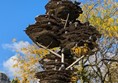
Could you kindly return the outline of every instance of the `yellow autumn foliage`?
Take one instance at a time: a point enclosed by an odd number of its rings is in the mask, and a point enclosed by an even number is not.
[[[19,77],[17,78],[21,79],[21,83],[30,83],[29,80],[33,80],[35,77],[34,78],[36,71],[37,73],[37,69],[34,67],[38,66],[35,64],[38,64],[40,59],[44,58],[46,55],[50,53],[50,52],[42,48],[38,48],[34,45],[30,45],[26,48],[21,48],[22,53],[24,53],[24,55],[22,55],[18,54],[18,59],[14,59],[14,61],[18,62],[12,66],[14,67],[12,68],[18,68],[18,70],[15,75],[19,75]],[[61,49],[58,47],[50,49],[51,50],[57,52]]]
[[[72,76],[71,78],[71,82],[73,83],[77,83],[78,79],[78,76]]]
[[[72,53],[78,57],[82,56],[83,55],[87,55],[89,53],[90,49],[89,49],[87,44],[85,42],[84,46],[76,47],[74,47],[71,49]]]
[[[19,79],[16,77],[10,82],[13,83],[21,83]]]
[[[83,22],[89,21],[91,25],[95,26],[104,36],[107,36],[111,38],[113,37],[118,38],[118,8],[117,10],[118,6],[118,2],[114,0],[95,0],[97,1],[91,0],[87,0],[85,4],[82,5],[83,12],[84,13],[80,15],[79,20]]]
[[[51,53],[47,50],[42,48],[38,48],[40,49],[35,49],[30,52],[33,54],[38,54],[40,57],[41,58],[45,57],[48,53],[49,54]],[[49,49],[55,52],[58,52],[60,49],[60,47],[56,47],[51,49]]]

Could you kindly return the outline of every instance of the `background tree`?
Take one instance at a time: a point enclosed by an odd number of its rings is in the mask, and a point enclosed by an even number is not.
[[[114,37],[118,39],[118,4],[117,0],[86,0],[85,3],[82,4],[82,9],[85,10],[80,16],[79,19],[80,20],[83,22],[89,21],[91,25],[95,26],[104,36]]]
[[[117,23],[118,19],[118,2],[115,0],[88,0],[90,1],[86,1],[86,3],[82,5],[83,10],[85,10],[81,16],[80,15],[79,20],[81,20],[83,22],[89,21],[91,25],[95,26],[95,27],[101,32],[102,36],[98,42],[99,46],[100,44],[99,51],[94,55],[93,55],[88,59],[89,65],[85,65],[85,67],[87,67],[87,75],[92,82],[93,80],[93,83],[98,81],[105,82],[118,82],[117,79],[118,79],[117,72],[117,71],[114,71],[114,74],[113,71],[114,70],[116,70],[117,66],[115,65],[118,63],[118,59],[115,59],[115,60],[111,57],[117,57],[118,55],[118,21]],[[90,70],[88,70],[88,67],[86,66],[89,66]],[[93,57],[95,58],[90,58]],[[111,65],[109,64],[113,64]],[[94,76],[93,74],[94,72]],[[108,79],[109,77],[109,81]],[[91,81],[90,83],[92,83]],[[113,65],[114,64],[114,67]],[[117,78],[114,78],[115,77]]]
[[[17,51],[18,55],[16,56],[19,58],[15,59],[14,60],[19,63],[17,63],[13,65],[14,68],[18,68],[18,70],[15,75],[16,76],[18,77],[12,80],[14,81],[11,82],[15,83],[14,82],[18,83],[17,82],[19,83],[19,78],[21,83],[29,83],[31,82],[36,83],[37,80],[35,76],[35,73],[39,71],[43,71],[43,70],[40,64],[39,63],[40,60],[44,57],[46,57],[44,56],[50,53],[50,52],[42,48],[38,48],[36,45],[32,44],[33,45],[30,45],[26,48],[21,48],[21,49],[20,53],[19,51]],[[49,49],[54,51],[56,52],[57,50],[57,53],[60,49],[57,47],[58,48]]]
[[[10,82],[13,83],[20,83],[20,80],[16,77]]]
[[[13,67],[18,69],[18,70],[15,75],[15,77],[16,75],[19,80],[20,78],[20,82],[23,83],[30,83],[30,81],[36,81],[34,78],[35,73],[41,69],[39,63],[38,65],[39,57],[40,56],[33,54],[34,50],[35,49],[36,49],[33,45],[29,45],[28,48],[21,48],[21,50],[19,53],[17,50],[18,54],[17,57],[19,58],[15,59],[14,59],[17,63],[13,65]]]

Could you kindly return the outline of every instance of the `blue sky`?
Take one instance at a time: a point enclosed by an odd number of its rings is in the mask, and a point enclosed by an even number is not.
[[[31,41],[28,37],[23,30],[25,30],[25,29],[29,24],[33,24],[35,22],[34,18],[38,15],[43,14],[45,13],[45,9],[44,6],[47,2],[49,0],[42,0],[44,1],[40,0],[0,0],[0,71],[4,71],[5,69],[3,67],[3,62],[4,62],[10,58],[10,57],[14,55],[14,54],[15,53],[10,50],[4,49],[3,46],[5,44],[12,43],[12,39],[15,38],[16,38],[18,42],[19,41],[24,40],[22,41],[27,41],[31,42]]]

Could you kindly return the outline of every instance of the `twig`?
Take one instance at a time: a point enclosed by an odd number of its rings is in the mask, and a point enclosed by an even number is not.
[[[107,60],[106,61],[118,62],[118,60],[110,59],[102,59],[101,61]]]
[[[98,3],[94,4],[94,6],[86,13],[87,15],[87,23],[88,21],[88,20],[90,13],[94,8],[94,7],[98,5]]]
[[[47,50],[51,53],[55,55],[60,58],[61,58],[61,55],[60,55],[53,51],[42,45],[37,42],[36,43],[37,45]]]
[[[64,61],[64,53],[62,51],[61,56],[61,62],[62,64],[60,68],[58,69],[61,70],[63,68],[65,68]]]
[[[69,17],[69,13],[67,16],[67,18],[64,26],[64,30],[66,28]]]
[[[67,70],[77,63],[79,61],[85,57],[83,56],[82,56],[79,58],[66,68],[66,70]]]
[[[63,64],[64,62],[64,54],[62,52],[61,61]]]
[[[92,66],[92,64],[88,58],[88,61],[90,63],[91,66],[90,66],[95,73],[99,76],[100,79],[100,76],[99,73],[95,70],[96,65],[99,65],[96,63],[96,64],[94,64],[95,65],[95,67]],[[97,61],[94,61],[97,62]],[[96,59],[97,60],[97,59]]]

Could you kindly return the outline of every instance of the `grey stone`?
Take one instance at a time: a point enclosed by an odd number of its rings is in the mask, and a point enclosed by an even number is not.
[[[0,83],[11,83],[9,79],[6,74],[2,73],[0,73]]]

